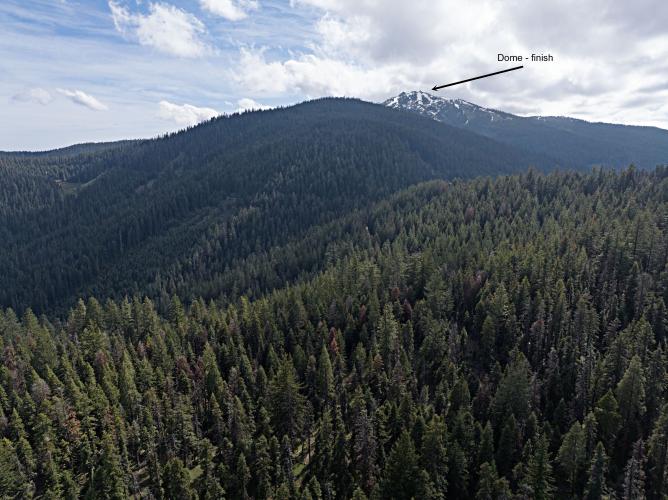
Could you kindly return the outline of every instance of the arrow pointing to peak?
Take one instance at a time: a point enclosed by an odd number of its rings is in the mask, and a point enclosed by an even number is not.
[[[525,66],[519,66],[511,68],[491,73],[482,75],[475,77],[439,86],[435,85],[431,90],[433,91],[437,91],[443,88],[452,86],[472,81],[492,76],[512,71],[519,70]]]

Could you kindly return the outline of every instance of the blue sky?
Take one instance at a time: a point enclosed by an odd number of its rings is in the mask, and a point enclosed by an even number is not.
[[[325,95],[347,95],[378,102],[403,90],[429,89],[434,85],[508,67],[497,61],[498,51],[509,54],[552,53],[555,63],[526,63],[525,69],[510,76],[488,79],[450,89],[442,95],[467,99],[479,104],[521,114],[569,115],[591,120],[654,125],[668,128],[668,2],[661,0],[638,0],[632,5],[621,0],[545,0],[540,7],[528,0],[472,0],[465,3],[451,0],[1,0],[0,15],[0,150],[46,149],[78,142],[153,136],[188,126],[217,114],[244,109],[288,104]]]

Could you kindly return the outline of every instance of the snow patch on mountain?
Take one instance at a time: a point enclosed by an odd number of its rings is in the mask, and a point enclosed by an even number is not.
[[[513,115],[496,110],[482,107],[462,99],[450,99],[437,96],[421,91],[403,92],[385,101],[383,104],[391,108],[400,109],[416,112],[422,115],[430,117],[435,120],[462,126],[481,121],[493,122],[518,118]]]

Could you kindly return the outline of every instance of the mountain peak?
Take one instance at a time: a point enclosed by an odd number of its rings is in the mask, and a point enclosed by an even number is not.
[[[422,115],[427,116],[435,120],[458,126],[466,126],[472,121],[494,121],[517,118],[513,115],[492,109],[485,108],[460,98],[451,99],[434,95],[420,90],[402,92],[396,96],[386,100],[383,104],[388,107],[416,112]]]
[[[463,104],[476,107],[478,106],[462,99],[450,99],[437,96],[421,90],[414,90],[412,91],[404,91],[396,96],[386,100],[383,104],[389,107],[402,107],[402,104],[411,103],[416,103],[420,105],[427,106],[432,104],[441,103]]]

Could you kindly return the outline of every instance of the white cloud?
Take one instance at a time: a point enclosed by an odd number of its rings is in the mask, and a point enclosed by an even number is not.
[[[309,97],[328,96],[352,96],[373,99],[384,95],[396,88],[406,88],[412,82],[403,76],[405,72],[393,66],[370,68],[352,63],[348,63],[335,58],[325,57],[312,54],[303,54],[284,61],[267,61],[263,50],[255,50],[244,48],[240,52],[239,70],[235,76],[238,83],[245,88],[257,93],[263,93],[271,95],[280,95],[284,93],[301,93]]]
[[[238,106],[237,111],[240,112],[250,110],[263,110],[270,109],[272,106],[265,105],[258,102],[252,99],[248,98],[243,98],[237,101]]]
[[[67,97],[73,102],[80,105],[87,107],[93,110],[100,111],[109,110],[108,106],[101,102],[96,98],[80,90],[58,89],[58,92]]]
[[[163,119],[173,121],[182,126],[192,126],[204,121],[208,120],[220,114],[217,110],[205,107],[198,107],[188,104],[178,105],[164,100],[159,102],[159,109],[158,116]]]
[[[260,6],[256,0],[200,0],[200,4],[202,9],[206,10],[215,15],[223,17],[231,21],[237,21],[247,18],[249,10],[255,10]]]
[[[152,47],[162,52],[181,57],[200,57],[210,52],[210,48],[201,40],[201,36],[207,32],[203,23],[193,15],[172,5],[161,3],[149,3],[149,14],[132,13],[125,7],[112,0],[108,2],[116,29],[123,34],[136,39],[140,44]]]
[[[444,90],[442,95],[467,99],[485,106],[503,109],[523,109],[525,113],[572,115],[587,119],[666,124],[668,105],[658,89],[653,93],[655,107],[634,105],[627,99],[650,84],[656,86],[665,80],[664,60],[668,60],[668,38],[665,33],[665,20],[668,16],[668,2],[661,0],[640,0],[641,6],[603,0],[543,0],[538,7],[532,0],[471,0],[464,4],[451,0],[290,0],[294,9],[305,7],[320,9],[320,15],[314,26],[317,35],[310,44],[311,54],[285,57],[251,69],[242,64],[246,81],[254,82],[259,73],[276,74],[278,78],[273,87],[299,90],[313,88],[336,94],[342,89],[355,89],[353,95],[378,100],[403,90],[418,88],[428,90],[435,84],[445,83],[508,67],[507,63],[497,62],[497,53],[527,56],[542,52],[552,54],[556,61],[550,63],[523,61],[525,70],[508,75],[478,81]],[[323,86],[322,74],[314,68],[338,68],[340,82]],[[249,59],[242,51],[240,60]]]
[[[46,90],[42,88],[30,88],[22,91],[16,94],[12,98],[13,100],[23,102],[30,102],[45,105],[49,104],[53,99],[51,93]]]

